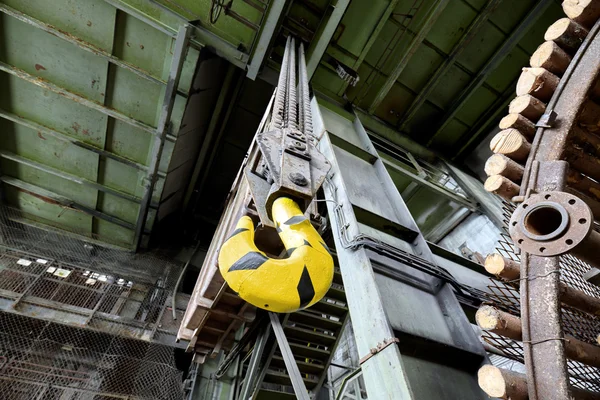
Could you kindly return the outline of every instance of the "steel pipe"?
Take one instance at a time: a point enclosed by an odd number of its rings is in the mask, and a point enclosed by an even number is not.
[[[585,202],[576,196],[565,192],[543,192],[538,194],[531,196],[517,208],[511,219],[509,228],[511,236],[521,249],[531,254],[550,257],[564,254],[568,252],[595,267],[600,266],[600,261],[598,257],[598,249],[600,245],[600,234],[593,230],[593,222],[594,218],[590,208]]]

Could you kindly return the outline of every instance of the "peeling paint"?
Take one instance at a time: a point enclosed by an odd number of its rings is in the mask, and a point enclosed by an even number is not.
[[[42,134],[39,130],[37,133],[37,134],[39,138],[43,140],[47,140]]]
[[[43,65],[39,64],[35,64],[35,68],[37,71],[44,70],[45,72],[46,68]]]

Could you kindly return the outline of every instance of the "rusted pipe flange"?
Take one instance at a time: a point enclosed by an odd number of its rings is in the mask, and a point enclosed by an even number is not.
[[[590,209],[584,201],[573,195],[563,192],[543,192],[531,196],[516,209],[510,221],[510,235],[517,246],[527,253],[542,256],[554,256],[566,253],[582,242],[591,232],[593,217]]]

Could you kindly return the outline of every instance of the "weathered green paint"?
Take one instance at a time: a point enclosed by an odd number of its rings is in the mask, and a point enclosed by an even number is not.
[[[101,0],[58,0],[51,2],[40,0],[23,1],[9,0],[2,2],[22,14],[22,18],[36,18],[33,25],[0,12],[0,29],[2,33],[0,60],[4,66],[17,69],[54,86],[52,90],[36,81],[27,81],[18,74],[0,73],[0,84],[3,89],[0,99],[0,107],[6,117],[0,119],[1,136],[0,149],[32,161],[34,166],[3,158],[0,162],[2,174],[62,196],[76,203],[131,224],[135,224],[140,204],[132,199],[142,197],[145,172],[131,165],[109,158],[104,158],[67,140],[60,140],[63,135],[143,165],[149,165],[149,152],[163,99],[167,79],[173,51],[174,38]],[[30,217],[44,223],[127,247],[131,245],[133,230],[59,205],[6,184],[4,188],[9,205],[22,209]],[[171,118],[171,135],[176,136],[180,126],[187,100],[182,94],[190,89],[199,54],[198,50],[189,48]],[[43,170],[44,165],[131,196],[130,200],[89,186],[85,186]],[[128,64],[139,68],[158,79],[151,80],[109,61],[106,54]],[[162,177],[167,171],[174,146],[172,141],[166,144],[159,166]],[[151,201],[159,203],[165,178],[158,178]],[[41,22],[65,36],[59,37],[39,28]],[[87,48],[82,48],[65,37],[85,41]],[[147,229],[151,228],[155,215],[154,209],[149,215]],[[116,115],[124,118],[114,118],[103,112],[101,107]],[[10,121],[15,119],[24,118],[30,121],[25,124]],[[95,54],[90,48],[101,48],[105,53]],[[66,92],[74,93],[69,98],[62,96]],[[79,104],[77,95],[87,101]],[[48,129],[57,133],[49,136]],[[141,124],[132,125],[133,119]],[[36,124],[44,129],[35,130]],[[91,108],[92,102],[100,106]]]
[[[150,163],[149,154],[171,63],[174,39],[180,24],[187,19],[199,19],[192,41],[196,47],[204,44],[239,67],[245,66],[254,50],[257,32],[223,13],[215,25],[208,22],[211,0],[0,0],[4,4],[49,26],[46,31],[0,12],[0,62],[45,80],[62,89],[106,107],[93,109],[17,76],[0,71],[0,148],[33,161],[89,180],[136,197],[143,195],[145,166]],[[396,144],[431,158],[431,152],[415,145],[414,141],[424,143],[432,136],[436,124],[456,98],[521,21],[536,0],[503,0],[421,104],[400,134],[395,128],[426,84],[486,5],[487,0],[452,0],[419,45],[411,47],[419,30],[426,24],[428,12],[437,0],[424,0],[420,9],[414,9],[414,0],[352,0],[325,51],[344,64],[358,69],[360,80],[356,87],[348,87],[331,67],[321,62],[311,80],[314,89],[342,102],[348,100],[361,109],[368,109],[388,80],[389,90],[371,116],[357,109],[364,125],[375,135],[391,144]],[[470,96],[443,128],[432,145],[450,157],[466,145],[473,146],[489,123],[481,117],[499,117],[489,109],[505,104],[504,96],[539,43],[547,26],[561,16],[560,5],[552,4],[517,45]],[[135,221],[139,207],[135,202],[77,184],[9,160],[2,160],[2,173],[54,191],[126,221]],[[35,218],[90,235],[102,235],[122,245],[133,239],[127,229],[72,210],[67,210],[12,188],[6,188],[9,203],[26,210]],[[199,53],[195,47],[189,51],[182,73],[171,121],[171,138],[166,143],[159,166],[160,177],[154,190],[152,200],[157,204],[163,196],[164,178],[174,157],[185,157],[188,152],[176,149],[175,139],[180,128]],[[293,1],[284,19],[298,28],[307,40],[317,41],[322,38],[319,28],[325,18],[315,10],[328,10],[334,0],[308,0],[309,5]],[[243,1],[235,0],[232,9],[256,25],[261,23],[263,14]],[[390,78],[402,59],[407,60],[395,80]],[[64,35],[71,35],[85,42],[79,46]],[[120,113],[121,119],[108,116],[112,111]],[[148,219],[152,223],[156,213],[152,210]],[[46,32],[53,29],[61,34],[56,36]],[[135,127],[128,118],[142,123]],[[101,55],[94,54],[93,49],[102,49]],[[133,72],[127,65],[141,69]]]
[[[409,49],[409,45],[424,22],[433,0],[425,0],[420,10],[411,9],[415,2],[400,0],[391,14],[379,31],[362,62],[358,62],[360,51],[353,47],[357,43],[368,43],[374,29],[378,26],[379,22],[372,14],[382,15],[378,3],[358,1],[353,1],[341,23],[345,27],[341,38],[329,46],[327,53],[349,66],[357,65],[360,80],[356,87],[346,87],[334,72],[321,65],[313,78],[313,87],[332,97],[344,94],[348,100],[366,110],[390,74]],[[518,25],[537,1],[531,0],[502,0],[473,40],[469,42],[452,67],[444,75],[402,131],[421,143],[426,143],[439,119],[452,101],[457,97],[484,64]],[[459,40],[469,25],[485,7],[487,0],[457,0],[450,2],[380,104],[373,112],[375,116],[394,126],[402,119],[412,101],[425,86],[436,70]],[[552,22],[561,17],[562,11],[559,4],[551,4],[545,12],[541,14],[526,34],[461,108],[457,111],[452,122],[446,125],[436,141],[435,148],[451,157],[471,138],[463,136],[471,131],[479,117],[485,113],[510,86],[539,44],[543,42],[543,33]],[[356,14],[362,15],[360,29],[350,16]]]

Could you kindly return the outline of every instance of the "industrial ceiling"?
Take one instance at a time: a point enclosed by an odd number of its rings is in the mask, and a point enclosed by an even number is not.
[[[498,121],[514,94],[515,79],[539,43],[547,26],[562,15],[559,2],[551,0],[237,0],[224,4],[208,0],[29,0],[1,0],[0,5],[0,125],[0,169],[3,204],[20,209],[25,220],[66,230],[130,250],[148,245],[153,227],[158,226],[209,238],[211,230],[197,227],[215,225],[225,198],[272,93],[286,37],[291,34],[306,42],[308,67],[313,91],[345,108],[352,107],[391,160],[414,168],[414,176],[391,173],[400,191],[404,193],[423,231],[436,231],[431,222],[476,206],[461,198],[441,198],[416,177],[445,187],[444,179],[410,164],[415,155],[421,165],[438,165],[437,155],[462,163]]]

